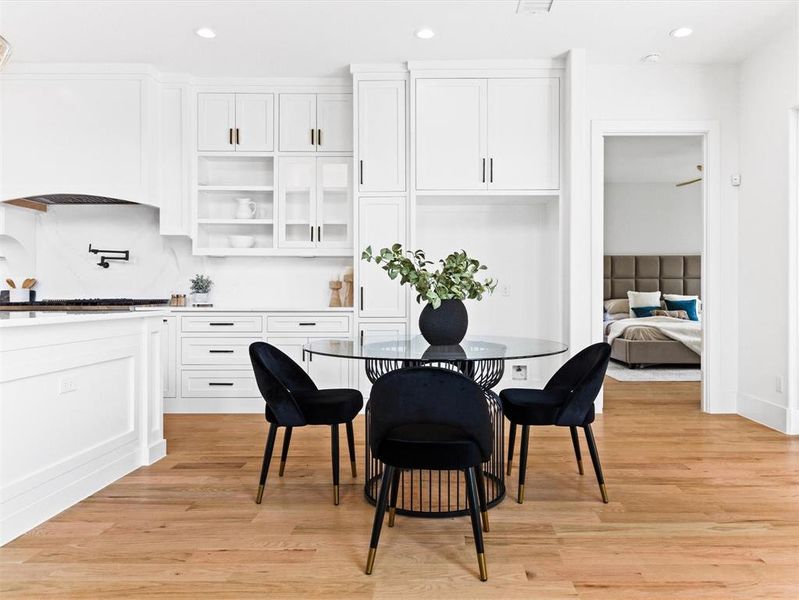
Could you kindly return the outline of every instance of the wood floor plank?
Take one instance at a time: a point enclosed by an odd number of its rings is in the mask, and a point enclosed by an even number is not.
[[[332,504],[328,428],[295,429],[284,478],[272,470],[261,506],[253,503],[267,426],[260,415],[168,415],[164,423],[170,454],[156,465],[136,471],[0,549],[0,590],[4,598],[416,598],[538,598],[600,600],[651,599],[775,599],[799,597],[799,439],[787,437],[733,415],[709,415],[699,412],[700,384],[689,382],[663,383],[607,381],[604,412],[594,426],[611,502],[603,505],[582,438],[586,474],[579,476],[567,429],[534,429],[531,436],[525,504],[516,504],[518,453],[505,502],[490,511],[491,530],[485,536],[490,581],[479,583],[469,519],[414,519],[398,516],[395,529],[384,528],[372,577],[363,574],[373,511],[363,498],[363,480],[342,469],[340,506]],[[362,476],[363,421],[356,422],[356,443]]]

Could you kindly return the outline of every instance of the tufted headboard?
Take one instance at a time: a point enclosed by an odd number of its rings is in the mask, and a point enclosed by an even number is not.
[[[681,256],[665,255],[663,256],[604,256],[604,300],[627,298],[627,291],[660,291],[666,294],[701,295],[701,256],[697,255]]]

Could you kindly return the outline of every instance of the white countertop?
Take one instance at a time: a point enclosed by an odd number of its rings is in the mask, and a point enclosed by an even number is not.
[[[168,311],[162,310],[150,310],[148,311],[85,311],[69,312],[47,311],[0,311],[0,328],[32,326],[49,325],[68,323],[83,323],[87,322],[156,317],[169,315]]]

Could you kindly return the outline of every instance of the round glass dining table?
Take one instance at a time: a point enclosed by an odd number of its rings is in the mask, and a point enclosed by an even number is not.
[[[342,339],[317,339],[304,346],[304,351],[310,355],[310,361],[316,355],[363,361],[366,376],[373,384],[381,375],[394,370],[418,366],[436,366],[457,370],[480,385],[484,392],[492,424],[494,444],[492,456],[483,466],[489,508],[501,502],[505,495],[504,452],[504,421],[499,397],[492,390],[503,378],[506,361],[553,356],[567,351],[569,347],[559,342],[535,338],[489,336],[467,337],[460,344],[451,346],[430,346],[423,337],[388,336],[371,338],[366,341]],[[467,515],[465,475],[459,471],[406,470],[402,473],[397,506],[397,514],[422,517],[446,517]],[[368,440],[371,408],[366,404],[366,469],[364,490],[367,500],[375,504],[383,468],[382,463],[371,456]]]

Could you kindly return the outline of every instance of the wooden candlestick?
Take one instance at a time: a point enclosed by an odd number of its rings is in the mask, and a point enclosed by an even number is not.
[[[353,307],[353,273],[352,268],[348,268],[344,273],[342,277],[343,281],[343,306],[348,307]]]
[[[331,291],[331,295],[330,300],[329,307],[341,307],[342,305],[340,291],[342,287],[342,282],[338,280],[334,280],[329,282],[329,287]]]

